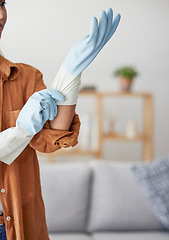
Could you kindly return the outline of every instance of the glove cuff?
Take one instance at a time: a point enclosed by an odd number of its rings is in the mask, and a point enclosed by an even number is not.
[[[77,76],[76,77],[66,72],[63,66],[64,65],[62,65],[57,74],[51,86],[52,89],[56,89],[58,91],[62,94],[63,94],[66,100],[63,102],[61,102],[57,101],[57,105],[73,105],[77,104],[77,103],[79,88],[81,84],[81,74],[80,74]]]

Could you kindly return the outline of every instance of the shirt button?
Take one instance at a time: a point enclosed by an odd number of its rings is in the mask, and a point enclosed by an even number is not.
[[[5,189],[2,188],[1,191],[3,193],[5,193]]]
[[[10,215],[9,217],[8,215],[6,218],[7,221],[10,221],[11,219]]]

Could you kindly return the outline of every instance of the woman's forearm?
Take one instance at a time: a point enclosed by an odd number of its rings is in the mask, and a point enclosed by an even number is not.
[[[52,129],[65,130],[69,130],[70,127],[74,116],[75,115],[75,111],[76,105],[58,105],[57,108],[57,115],[52,121],[48,121],[50,122],[50,125]]]

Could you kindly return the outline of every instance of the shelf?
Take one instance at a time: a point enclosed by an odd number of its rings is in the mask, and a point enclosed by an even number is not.
[[[149,92],[121,92],[114,92],[110,91],[106,92],[92,91],[82,91],[78,94],[83,97],[89,97],[87,96],[95,97],[97,101],[97,110],[99,118],[99,122],[98,120],[99,126],[99,133],[98,131],[99,137],[99,143],[98,152],[97,156],[101,159],[103,159],[104,158],[103,153],[103,145],[104,141],[110,140],[115,141],[126,141],[128,142],[141,141],[143,145],[142,150],[142,159],[145,161],[150,161],[150,159],[153,159],[153,97],[151,93]],[[114,134],[109,132],[104,134],[103,130],[103,126],[104,120],[103,121],[104,111],[104,99],[107,98],[117,98],[143,98],[144,102],[143,103],[143,133],[137,135],[133,137],[129,137],[124,134],[120,134],[116,133]]]
[[[153,157],[153,97],[151,93],[145,92],[103,92],[88,90],[90,91],[79,91],[79,96],[84,97],[95,97],[97,106],[96,111],[98,115],[98,149],[94,151],[90,150],[81,150],[79,146],[72,148],[62,148],[57,151],[53,153],[48,153],[49,162],[55,162],[55,156],[61,156],[82,155],[86,156],[87,155],[94,155],[98,159],[104,159],[103,150],[104,146],[103,142],[108,140],[117,141],[128,141],[126,142],[142,141],[142,157],[143,161],[150,161]],[[104,133],[103,127],[104,125],[104,98],[115,98],[117,97],[122,98],[129,97],[133,98],[137,97],[141,97],[144,101],[143,110],[143,132],[133,137],[129,137],[124,134],[114,133],[110,132]],[[39,154],[43,154],[45,153],[36,152]],[[111,112],[111,106],[110,109]]]
[[[79,91],[79,94],[82,95],[99,95],[99,92],[95,91]]]
[[[145,136],[143,135],[137,135],[133,137],[129,137],[125,135],[119,134],[108,133],[104,133],[102,136],[103,138],[109,140],[107,139],[111,140],[109,139],[114,140],[112,139],[117,140],[132,141],[142,140],[143,141],[145,140]]]
[[[80,155],[78,154],[82,155],[80,154],[87,155],[94,155],[92,154],[96,155],[98,152],[98,151],[82,150],[78,149],[80,150],[68,149],[67,149],[61,148],[63,149],[58,149],[60,150],[53,153],[48,153],[48,155],[53,156],[57,156],[66,155],[64,156],[71,155]],[[42,153],[37,151],[38,155],[45,155],[45,153]]]
[[[104,92],[106,93],[101,93],[99,94],[103,97],[116,97],[114,96],[119,97],[123,96],[126,97],[148,97],[152,95],[148,93],[138,92]]]
[[[151,94],[150,93],[140,92],[126,92],[128,91],[124,92],[106,92],[90,91],[80,91],[79,94],[82,95],[93,95],[103,97],[122,97],[120,96],[129,97],[144,97],[142,98],[148,97],[150,96],[151,98]]]

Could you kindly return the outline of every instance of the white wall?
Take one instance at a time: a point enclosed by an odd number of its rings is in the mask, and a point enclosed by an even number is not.
[[[98,0],[88,0],[84,1],[74,0],[69,1],[63,0],[54,0],[46,1],[42,0],[36,1],[32,0],[26,1],[21,0],[7,1],[8,20],[2,38],[3,51],[6,57],[12,61],[17,62],[23,62],[36,67],[44,74],[44,81],[49,88],[56,73],[64,59],[68,51],[75,42],[85,36],[89,31],[90,18],[93,16],[99,16],[101,10],[105,10],[109,7],[113,8],[115,13],[120,13],[122,17],[120,25],[115,35],[95,60],[84,73],[82,79],[83,84],[96,84],[99,90],[118,90],[118,86],[117,82],[112,76],[112,72],[116,67],[129,64],[135,65],[140,73],[134,84],[133,90],[151,92],[154,96],[155,100],[154,123],[154,152],[155,158],[169,153],[169,95],[168,91],[169,87],[169,81],[168,77],[169,71],[169,34],[168,30],[169,18],[169,0],[141,0]],[[132,157],[138,159],[138,155],[142,148],[136,144],[128,148],[123,146],[126,151],[120,151],[122,159],[128,156],[128,160]],[[118,159],[119,145],[115,144],[114,150],[109,147],[113,145],[108,142],[105,148],[107,158],[113,157]],[[125,109],[122,109],[121,116],[125,115]],[[118,110],[118,102],[116,107]]]

